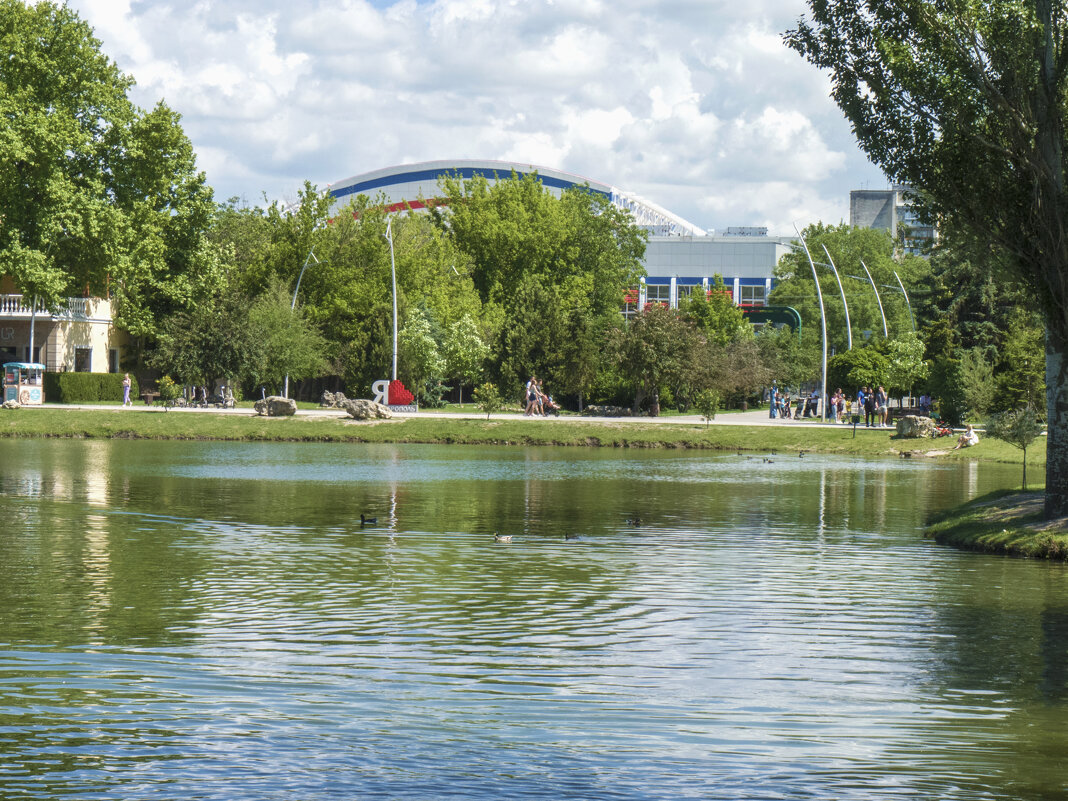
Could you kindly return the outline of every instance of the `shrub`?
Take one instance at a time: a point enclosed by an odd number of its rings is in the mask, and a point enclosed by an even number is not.
[[[176,400],[182,395],[182,387],[173,381],[170,377],[165,375],[159,380],[157,388],[159,393],[159,397],[163,404],[166,411],[175,404]]]
[[[45,372],[43,385],[46,401],[52,403],[75,403],[104,401],[121,402],[123,395],[123,373],[94,373],[72,372],[63,373]],[[132,376],[131,398],[135,398],[140,394],[137,379]]]

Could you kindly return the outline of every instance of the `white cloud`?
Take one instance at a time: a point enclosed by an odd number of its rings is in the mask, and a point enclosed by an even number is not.
[[[443,158],[508,159],[566,169],[631,190],[707,228],[766,223],[776,232],[789,233],[793,221],[838,220],[847,215],[849,189],[884,183],[856,148],[844,119],[828,98],[828,80],[782,44],[781,35],[804,10],[800,0],[613,0],[308,0],[297,5],[275,0],[69,0],[69,5],[93,25],[108,54],[139,82],[134,99],[145,107],[162,98],[180,114],[218,197],[289,197],[306,177],[321,185],[389,164]]]

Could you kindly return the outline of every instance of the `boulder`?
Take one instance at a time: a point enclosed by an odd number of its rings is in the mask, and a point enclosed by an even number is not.
[[[320,402],[320,406],[324,408],[344,408],[343,405],[347,399],[344,393],[340,391],[334,393],[324,390]]]
[[[931,418],[915,415],[907,415],[900,418],[896,421],[896,431],[899,437],[904,438],[932,438],[937,436],[936,426]]]
[[[350,416],[358,420],[379,419],[387,419],[393,416],[391,410],[387,407],[370,400],[360,399],[345,399],[341,405]]]
[[[291,416],[295,414],[297,406],[294,400],[278,396],[268,396],[267,398],[255,401],[254,408],[258,415],[273,416]]]
[[[608,405],[589,405],[584,410],[584,414],[591,416],[618,417],[628,417],[633,416],[632,408],[627,407],[623,407]]]

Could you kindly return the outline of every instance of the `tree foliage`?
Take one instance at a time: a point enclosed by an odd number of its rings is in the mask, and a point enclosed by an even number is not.
[[[651,397],[650,414],[655,417],[659,412],[659,394],[662,387],[693,382],[695,364],[699,363],[700,354],[707,351],[707,342],[694,325],[674,310],[658,304],[649,304],[632,319],[612,332],[611,345],[621,372],[638,388],[634,406],[638,406],[644,397]]]
[[[161,103],[146,113],[127,98],[134,81],[103,54],[88,25],[65,5],[0,0],[0,40],[5,57],[0,60],[0,272],[10,275],[21,290],[54,308],[65,295],[114,294],[117,321],[133,333],[153,335],[164,316],[185,309],[217,288],[218,258],[203,236],[212,215],[211,191],[196,168],[192,147],[179,126],[179,116]]]
[[[566,382],[574,367],[592,364],[602,343],[587,334],[606,330],[618,314],[624,290],[639,280],[646,233],[632,224],[629,214],[613,205],[605,196],[575,187],[556,197],[544,187],[535,173],[520,177],[513,173],[491,183],[480,175],[466,181],[454,176],[441,182],[449,205],[433,209],[434,219],[456,248],[467,257],[472,284],[481,302],[499,322],[491,347],[495,355],[494,376],[502,386],[518,387],[524,376],[534,371],[555,382]]]

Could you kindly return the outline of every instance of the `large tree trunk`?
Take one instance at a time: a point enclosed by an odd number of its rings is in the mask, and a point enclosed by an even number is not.
[[[1066,349],[1068,338],[1059,330],[1055,320],[1047,325],[1046,358],[1047,414],[1048,428],[1046,447],[1046,473],[1045,516],[1050,519],[1068,515],[1068,353]]]

